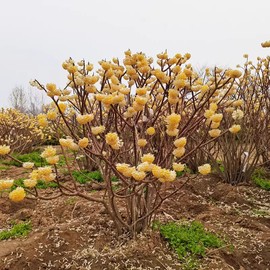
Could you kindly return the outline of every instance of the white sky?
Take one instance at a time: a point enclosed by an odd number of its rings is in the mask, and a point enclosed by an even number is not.
[[[228,0],[224,1],[212,0],[136,0],[130,1],[124,0],[11,0],[0,0],[0,58],[3,62],[0,66],[0,107],[9,105],[8,97],[12,89],[18,85],[28,89],[30,79],[38,79],[43,83],[54,82],[60,87],[64,87],[66,80],[66,73],[61,67],[62,62],[71,56],[75,60],[84,59],[95,64],[98,60],[116,57],[122,58],[124,51],[130,48],[133,52],[143,51],[149,56],[153,56],[167,49],[169,54],[190,52],[192,56],[191,61],[194,66],[211,66],[218,65],[234,67],[237,63],[243,64],[242,54],[247,53],[254,59],[258,56],[270,55],[270,49],[262,49],[259,43],[270,39],[270,22],[269,18],[270,0]]]

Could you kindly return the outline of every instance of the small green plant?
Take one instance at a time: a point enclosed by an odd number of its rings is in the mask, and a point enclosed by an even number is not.
[[[17,224],[13,224],[12,228],[8,230],[4,230],[0,231],[0,240],[4,240],[12,238],[27,236],[30,233],[31,229],[31,224],[28,220],[27,222],[22,222]]]
[[[172,222],[167,224],[158,224],[154,227],[158,228],[161,234],[168,242],[171,247],[175,250],[183,264],[184,269],[196,269],[198,266],[198,260],[206,255],[207,248],[218,248],[223,245],[223,241],[214,234],[206,231],[201,223],[196,221],[192,221],[194,222],[180,224]]]
[[[0,171],[4,171],[8,169],[8,167],[6,166],[0,166]]]
[[[265,168],[261,167],[258,167],[254,172],[251,177],[253,182],[259,187],[265,190],[270,191],[270,174]]]
[[[73,171],[72,174],[76,181],[80,183],[80,184],[84,184],[93,180],[100,182],[104,181],[103,180],[101,173],[99,171],[95,171],[91,172],[84,170],[80,171]]]

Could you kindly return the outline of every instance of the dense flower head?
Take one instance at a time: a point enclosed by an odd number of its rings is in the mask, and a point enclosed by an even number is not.
[[[107,144],[112,145],[116,144],[119,140],[118,134],[116,133],[107,133],[105,136],[106,142]]]
[[[181,120],[181,115],[173,113],[173,114],[170,115],[166,117],[166,123],[169,125],[167,126],[173,127],[177,127],[179,124]]]
[[[32,162],[24,162],[23,164],[23,168],[28,169],[32,169],[34,167],[34,163]]]
[[[213,114],[210,119],[212,120],[210,121],[216,122],[220,122],[222,120],[223,116],[220,112],[219,114]]]
[[[147,143],[147,140],[145,139],[138,139],[138,146],[141,147],[145,147]]]
[[[174,143],[175,147],[178,147],[176,148],[181,147],[185,147],[187,142],[187,141],[186,137],[182,137],[180,138],[175,140]]]
[[[171,182],[175,180],[176,178],[176,173],[177,172],[166,169],[159,167],[161,166],[154,165],[152,170],[152,174],[161,182]]]
[[[234,134],[238,133],[241,129],[241,126],[239,125],[233,124],[235,125],[232,125],[229,129],[230,132]]]
[[[216,113],[212,110],[206,110],[204,114],[205,118],[209,119],[210,118]]]
[[[50,156],[46,158],[47,163],[51,165],[57,164],[59,161],[59,156],[57,155],[53,156]]]
[[[78,143],[79,147],[84,148],[86,148],[89,144],[89,139],[85,137],[81,139],[80,139]]]
[[[37,116],[38,122],[38,124],[42,127],[46,127],[48,126],[47,115],[45,114],[40,114]]]
[[[132,177],[132,173],[137,170],[134,168],[136,167],[132,167],[128,164],[122,163],[118,163],[117,165],[116,163],[116,168],[120,173],[124,175],[124,176],[129,178]]]
[[[91,127],[91,130],[94,135],[97,135],[103,133],[105,131],[105,127],[101,125],[102,126]]]
[[[66,139],[62,138],[60,140],[59,138],[59,142],[62,147],[70,148],[74,142],[73,143],[73,139],[69,138]]]
[[[168,136],[174,137],[178,135],[179,131],[179,129],[175,128],[170,129],[172,128],[167,128],[166,132]]]
[[[241,120],[244,116],[244,114],[242,110],[238,109],[234,111],[233,110],[232,117],[234,120]]]
[[[173,163],[173,169],[176,171],[180,172],[184,171],[185,167],[185,164],[179,163]]]
[[[41,157],[44,158],[46,158],[51,157],[56,155],[56,149],[51,146],[47,146],[49,147],[46,147],[44,151],[41,153]]]
[[[145,154],[141,157],[141,161],[144,162],[153,163],[154,159],[155,161],[155,156],[153,154],[147,153],[149,154]]]
[[[26,196],[26,192],[25,192],[24,188],[21,187],[17,187],[17,188],[10,192],[9,195],[10,200],[11,200],[15,202],[19,202],[23,200]]]
[[[139,171],[148,172],[152,171],[153,164],[148,162],[142,162],[144,163],[140,163],[137,167],[138,172]]]
[[[7,179],[5,180],[0,180],[0,191],[3,190],[11,188],[13,186],[14,180]]]
[[[211,129],[213,130],[209,130],[209,132],[208,132],[210,136],[214,138],[220,136],[221,132],[221,130],[219,129]]]
[[[144,171],[140,171],[134,170],[131,174],[133,178],[137,181],[142,181],[144,178],[145,180],[146,174]]]
[[[178,158],[182,157],[185,153],[185,148],[183,147],[179,147],[175,149],[174,148],[173,155],[177,158]]]
[[[87,114],[83,115],[77,115],[77,118],[76,119],[79,124],[86,124],[90,122],[94,119],[94,115],[92,114]]]
[[[58,106],[61,113],[64,113],[65,112],[67,108],[67,104],[65,103],[58,103]]]
[[[37,180],[35,179],[25,179],[24,181],[23,179],[24,186],[28,188],[32,188],[36,186],[37,184]]]
[[[155,134],[155,132],[156,132],[154,127],[149,127],[148,129],[147,127],[146,134],[150,135],[150,136]]]
[[[241,71],[237,70],[228,70],[227,73],[228,76],[232,78],[237,78],[241,77],[242,73]]]
[[[205,164],[198,167],[198,169],[199,173],[203,175],[206,175],[210,173],[211,171],[211,165],[209,164]]]
[[[9,153],[10,151],[10,146],[2,145],[0,145],[0,155],[5,155]]]
[[[54,110],[49,110],[47,113],[47,119],[50,120],[55,120],[57,117],[57,112]]]
[[[270,40],[268,41],[262,42],[261,45],[264,49],[265,48],[270,47]]]

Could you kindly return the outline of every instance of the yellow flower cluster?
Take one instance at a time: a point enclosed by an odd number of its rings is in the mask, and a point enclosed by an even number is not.
[[[91,132],[94,134],[92,135],[97,135],[103,133],[105,130],[105,128],[102,124],[101,126],[91,127]]]
[[[166,133],[170,136],[177,136],[177,135],[179,131],[178,127],[181,120],[181,115],[173,113],[173,114],[167,116],[166,118],[167,128]]]
[[[174,146],[176,147],[173,152],[173,155],[177,158],[178,158],[182,157],[185,153],[185,148],[187,141],[186,137],[182,137],[180,138],[175,140],[174,142]]]
[[[220,125],[223,118],[223,114],[221,113],[216,113],[218,106],[216,103],[210,103],[209,109],[205,111],[204,115],[207,119],[206,123],[209,124],[211,123],[211,131],[210,129],[208,133],[209,133],[210,137],[215,138],[221,135],[221,130],[217,128],[220,126]]]
[[[39,114],[37,117],[39,126],[44,128],[45,127],[49,126],[48,125],[47,116],[46,114]]]
[[[237,70],[228,70],[226,73],[226,75],[232,78],[237,78],[241,77],[242,73],[241,71]]]
[[[262,42],[261,45],[264,49],[265,48],[270,47],[270,40],[268,41]]]
[[[41,157],[44,158],[50,157],[56,155],[56,149],[51,146],[47,146],[49,147],[46,147],[44,151],[41,153]]]
[[[173,163],[173,169],[176,171],[180,172],[184,171],[185,167],[185,164],[179,163]]]
[[[56,155],[56,149],[51,146],[49,146],[41,153],[41,157],[46,159],[47,163],[53,165],[58,163],[59,161],[59,157],[60,156]]]
[[[145,147],[147,143],[147,140],[145,139],[138,139],[138,146],[141,147]]]
[[[56,119],[57,117],[57,112],[54,110],[49,110],[47,113],[47,118],[48,120],[52,120],[52,121]]]
[[[9,197],[12,201],[16,202],[20,202],[21,201],[26,197],[26,193],[24,189],[24,188],[21,187],[17,187],[16,189],[9,193]]]
[[[161,166],[154,165],[152,170],[152,174],[161,182],[171,182],[175,180],[176,178],[176,173],[177,172],[166,169],[159,167]]]
[[[198,167],[198,169],[199,173],[203,175],[207,175],[207,174],[211,173],[211,165],[209,164],[205,164],[203,165]]]
[[[126,177],[132,177],[132,173],[137,170],[134,168],[136,167],[132,167],[128,164],[124,163],[120,163],[116,164],[116,167],[117,171],[118,171]]]
[[[85,137],[81,139],[80,139],[78,143],[79,147],[84,148],[86,148],[89,144],[89,139]]]
[[[230,132],[234,134],[238,133],[241,129],[241,126],[239,125],[233,124],[235,125],[232,125],[229,129]]]
[[[156,132],[154,127],[150,127],[146,129],[146,134],[151,136],[155,134],[155,132]]]
[[[49,166],[45,166],[47,167],[40,167],[36,170],[33,170],[30,174],[29,176],[31,180],[43,180],[47,182],[49,182],[55,180],[56,175],[53,172],[51,167]]]
[[[9,153],[10,151],[10,147],[5,145],[0,145],[0,155],[5,155]]]
[[[23,168],[28,169],[32,169],[34,167],[34,163],[32,162],[24,162],[23,164]]]
[[[23,179],[24,186],[28,188],[32,188],[36,186],[37,184],[37,180],[35,179],[25,179],[24,181]]]
[[[57,89],[56,85],[52,83],[48,83],[47,85],[46,83],[47,95],[50,97],[59,96],[61,95],[61,91],[58,89]]]
[[[238,109],[234,111],[233,110],[232,117],[234,120],[241,120],[244,116],[244,114],[242,110]]]
[[[106,143],[110,145],[113,149],[118,150],[120,148],[121,144],[120,140],[117,133],[107,133],[105,137]]]
[[[92,121],[94,119],[94,115],[92,114],[87,114],[85,115],[77,115],[77,119],[76,117],[78,123],[83,125],[88,123]]]
[[[12,187],[14,182],[15,181],[7,179],[5,180],[0,180],[0,191],[3,190],[8,189]]]
[[[178,103],[179,101],[179,94],[178,90],[174,89],[169,89],[168,96],[168,102],[173,105],[174,104]]]
[[[79,149],[78,143],[77,145],[73,140],[74,139],[68,138],[67,139],[61,138],[63,139],[59,139],[59,142],[61,146],[69,149],[73,151],[78,151]]]
[[[153,154],[147,153],[149,154],[145,154],[141,157],[141,161],[143,162],[147,162],[151,164],[152,163],[153,163],[155,158]]]

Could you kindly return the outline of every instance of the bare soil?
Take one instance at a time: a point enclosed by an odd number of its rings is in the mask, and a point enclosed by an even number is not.
[[[150,230],[140,235],[137,240],[131,240],[127,241],[126,237],[117,238],[112,222],[106,212],[100,205],[77,198],[60,197],[52,201],[36,201],[27,199],[20,203],[14,203],[8,200],[5,194],[0,200],[0,229],[9,228],[12,221],[31,220],[33,230],[27,237],[0,241],[0,270],[78,269],[83,270],[91,269],[95,270],[160,269],[182,269],[181,264],[164,239],[160,236],[159,232]],[[201,221],[207,229],[217,234],[224,239],[228,245],[219,249],[208,251],[207,256],[201,260],[200,269],[213,269],[266,270],[270,268],[270,193],[253,186],[232,186],[220,182],[214,177],[198,177],[190,182],[175,196],[165,202],[156,215],[156,219],[162,222],[177,221],[184,219]],[[0,177],[6,177],[10,174],[17,177],[23,173],[23,169],[18,168],[2,172]],[[94,196],[98,196],[104,191],[96,191]],[[184,180],[178,180],[179,186]],[[52,191],[51,189],[43,191],[47,193]]]

